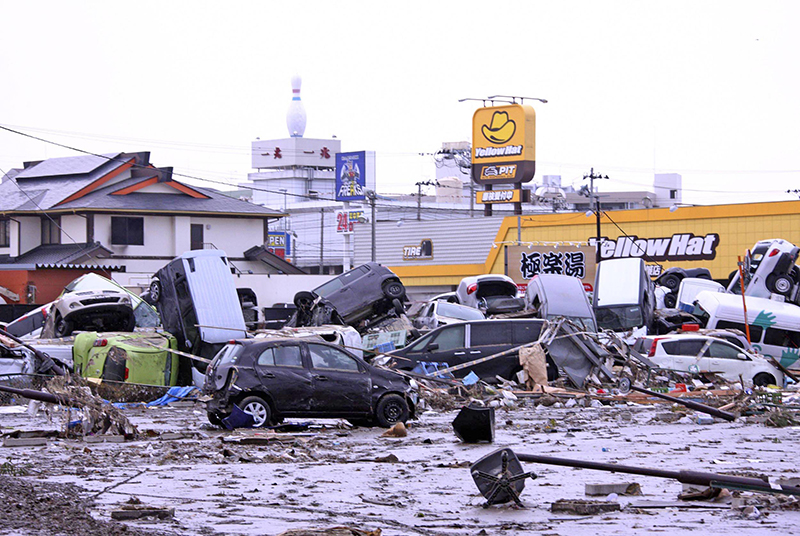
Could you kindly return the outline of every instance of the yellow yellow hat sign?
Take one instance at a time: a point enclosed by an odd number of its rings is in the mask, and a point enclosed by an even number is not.
[[[507,184],[529,182],[535,175],[535,111],[531,106],[516,104],[502,106],[480,108],[473,115],[472,152],[472,180],[479,184]]]

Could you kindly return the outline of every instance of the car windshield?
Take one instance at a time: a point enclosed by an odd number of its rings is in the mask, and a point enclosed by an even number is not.
[[[638,327],[644,324],[643,316],[641,307],[637,305],[627,305],[625,306],[601,307],[596,309],[596,317],[598,326],[603,329],[614,330],[626,330]]]
[[[591,317],[565,317],[570,321],[581,328],[585,331],[593,333],[597,331],[594,321]],[[547,318],[549,320],[554,320],[562,317],[562,315],[548,315]]]
[[[442,302],[437,305],[437,315],[462,320],[480,320],[485,318],[484,314],[480,311],[474,308],[461,306],[447,302]]]

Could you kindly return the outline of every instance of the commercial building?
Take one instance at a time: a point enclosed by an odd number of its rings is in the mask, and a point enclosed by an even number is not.
[[[391,221],[377,223],[375,246],[377,259],[400,276],[414,299],[452,290],[463,277],[489,273],[509,274],[521,285],[535,272],[520,264],[531,261],[531,253],[537,252],[559,262],[539,266],[541,271],[556,271],[568,265],[569,257],[566,252],[582,251],[586,274],[593,274],[596,231],[595,214],[580,211],[502,217],[450,219],[447,223],[406,221],[401,227]],[[796,244],[800,243],[800,201],[760,203],[622,210],[601,210],[601,258],[642,257],[648,265],[652,276],[671,266],[708,268],[715,279],[724,280],[736,269],[738,258],[761,239],[782,238]],[[355,264],[370,260],[372,245],[370,229],[357,228],[355,235]]]

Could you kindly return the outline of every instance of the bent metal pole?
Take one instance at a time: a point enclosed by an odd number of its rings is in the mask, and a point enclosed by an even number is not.
[[[685,470],[673,471],[606,463],[577,460],[527,454],[517,454],[518,460],[526,462],[573,467],[611,472],[632,474],[674,479],[682,483],[711,487],[737,486],[757,491],[800,495],[800,487],[792,486],[784,486],[757,478],[734,476]]]

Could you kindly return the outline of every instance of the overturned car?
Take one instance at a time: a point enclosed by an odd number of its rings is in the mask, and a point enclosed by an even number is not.
[[[302,291],[295,294],[294,301],[297,311],[287,325],[293,327],[329,324],[341,324],[359,327],[361,323],[369,325],[392,313],[400,315],[406,311],[403,303],[406,298],[406,290],[399,278],[390,270],[377,263],[371,262],[352,269],[310,291]]]

